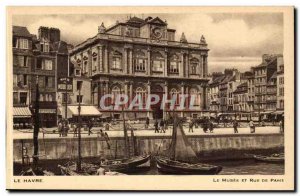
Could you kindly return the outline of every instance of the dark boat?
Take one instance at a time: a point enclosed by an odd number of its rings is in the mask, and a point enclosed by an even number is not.
[[[136,169],[136,167],[137,167],[146,163],[149,161],[150,161],[150,155],[147,155],[143,156],[134,156],[128,159],[122,159],[108,160],[101,164],[100,166],[106,169],[108,169],[112,171],[132,171]]]
[[[284,163],[285,159],[283,154],[273,154],[269,156],[257,155],[253,155],[253,158],[257,161],[267,162],[272,163]]]
[[[138,167],[150,161],[150,155],[131,156],[130,151],[129,140],[127,132],[127,127],[125,123],[125,120],[123,108],[122,109],[123,122],[124,140],[125,145],[124,152],[125,157],[124,159],[120,159],[108,160],[101,161],[100,166],[106,169],[111,171],[122,172],[131,172],[137,170],[137,166]],[[131,132],[131,137],[133,137],[133,129]],[[135,153],[136,151],[137,150],[133,149]]]
[[[222,167],[207,164],[199,163],[196,154],[189,143],[186,136],[184,132],[180,121],[175,116],[174,121],[172,139],[170,147],[167,151],[165,156],[160,156],[156,157],[156,164],[159,171],[163,173],[171,174],[194,175],[214,175],[219,173],[222,169]]]

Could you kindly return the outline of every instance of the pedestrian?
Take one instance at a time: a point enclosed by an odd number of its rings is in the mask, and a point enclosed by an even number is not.
[[[58,129],[59,137],[63,136],[62,135],[62,123],[60,121],[58,124]]]
[[[66,137],[68,133],[69,129],[69,126],[67,121],[65,122],[64,131],[64,136]]]
[[[106,123],[105,127],[105,131],[109,131],[110,125],[109,123]]]
[[[163,118],[160,122],[160,125],[161,133],[165,133],[164,125],[164,121]]]
[[[255,133],[255,128],[254,124],[252,120],[251,119],[249,123],[250,129],[250,133]]]
[[[214,127],[214,126],[212,121],[209,122],[209,127],[210,133],[213,133]]]
[[[194,123],[192,119],[189,124],[189,132],[193,132],[193,129]]]
[[[233,124],[234,132],[234,133],[238,133],[238,124],[237,120],[234,120]]]
[[[91,128],[92,130],[93,124],[92,120],[89,120],[88,125],[88,135],[91,135],[92,133]]]
[[[279,121],[280,131],[280,133],[284,133],[284,120],[283,119]]]
[[[78,129],[77,131],[77,127],[76,124],[73,125],[74,135],[72,136],[77,137],[78,136],[77,133]]]
[[[148,129],[149,125],[149,118],[147,116],[145,124],[145,129]]]
[[[203,128],[203,132],[206,133],[207,133],[208,129],[208,123],[206,119],[204,119]]]
[[[155,129],[155,133],[159,133],[158,124],[158,122],[156,118],[154,124]]]

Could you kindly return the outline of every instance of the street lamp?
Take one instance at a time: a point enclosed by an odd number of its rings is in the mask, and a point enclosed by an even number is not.
[[[79,92],[78,111],[78,153],[77,168],[76,167],[77,172],[81,171],[81,114],[80,116],[81,112],[81,100],[82,102],[81,94],[81,90],[82,82],[83,81],[79,82],[78,90]]]

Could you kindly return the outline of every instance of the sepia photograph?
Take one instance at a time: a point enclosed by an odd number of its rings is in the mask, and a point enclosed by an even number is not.
[[[134,190],[294,190],[294,13],[294,7],[83,7],[7,7],[7,129],[7,189]]]

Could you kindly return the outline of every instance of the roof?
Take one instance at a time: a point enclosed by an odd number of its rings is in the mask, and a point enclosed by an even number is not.
[[[232,93],[236,93],[234,94],[239,93],[247,91],[248,83],[246,82],[243,83],[237,86],[237,89]]]
[[[13,35],[15,36],[26,37],[31,38],[32,36],[26,27],[20,26],[13,26]]]
[[[29,109],[29,107],[13,107],[13,116],[20,118],[30,118],[32,114],[31,113]]]

